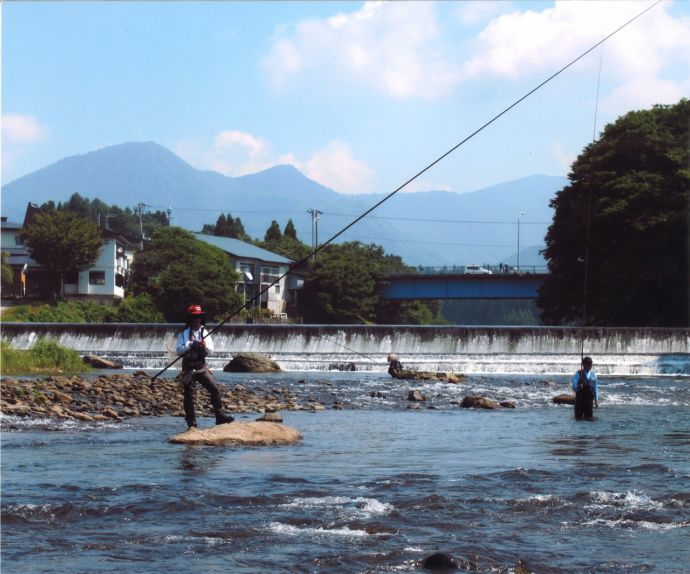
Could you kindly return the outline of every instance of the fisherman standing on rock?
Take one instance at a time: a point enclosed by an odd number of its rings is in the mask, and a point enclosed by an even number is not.
[[[194,402],[195,392],[195,383],[199,381],[209,393],[217,424],[231,423],[235,418],[225,414],[223,410],[220,390],[206,364],[206,356],[213,351],[213,343],[205,328],[205,314],[200,305],[190,305],[187,310],[187,327],[178,335],[176,348],[177,354],[182,356],[182,376],[184,388],[184,404],[185,418],[189,428],[197,427]]]
[[[598,383],[596,374],[592,370],[593,360],[589,357],[582,358],[582,367],[572,378],[572,387],[576,394],[574,410],[575,410],[575,419],[580,420],[584,419],[593,420],[593,406],[598,409]]]
[[[388,369],[388,373],[394,377],[397,377],[398,373],[402,371],[403,367],[396,354],[390,353],[387,358],[387,359],[390,364]]]

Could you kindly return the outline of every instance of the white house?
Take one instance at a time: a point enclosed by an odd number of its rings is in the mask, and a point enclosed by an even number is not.
[[[109,230],[101,229],[104,242],[96,262],[90,269],[68,275],[63,283],[65,297],[92,300],[108,304],[115,304],[124,298],[126,282],[134,255],[134,246],[122,237]],[[15,274],[12,288],[2,292],[4,297],[48,297],[52,295],[52,287],[40,265],[30,257],[27,247],[20,242],[19,234],[23,226],[9,221],[3,216],[2,221],[1,251],[9,253],[9,262]],[[36,206],[29,203],[23,225],[29,224],[33,216],[41,210]]]
[[[293,261],[288,258],[234,238],[222,237],[196,233],[197,238],[226,252],[240,277],[235,289],[247,300],[253,299],[258,293],[287,272]],[[275,315],[284,316],[287,312],[288,306],[296,304],[297,292],[302,285],[302,279],[293,274],[282,278],[266,292],[262,294],[257,306],[261,308],[271,310]]]
[[[2,216],[0,228],[1,228],[0,247],[3,253],[7,253],[7,260],[13,272],[13,279],[12,284],[4,287],[2,295],[5,298],[13,297],[18,298],[25,296],[26,292],[27,274],[29,263],[34,262],[30,258],[27,250],[20,240],[19,235],[22,225],[15,222],[8,221],[7,217]]]
[[[86,298],[106,303],[122,300],[125,294],[125,284],[128,277],[134,254],[134,247],[123,238],[109,230],[101,230],[104,242],[97,260],[92,267],[87,270],[72,274],[65,278],[64,287],[65,296],[69,297]]]

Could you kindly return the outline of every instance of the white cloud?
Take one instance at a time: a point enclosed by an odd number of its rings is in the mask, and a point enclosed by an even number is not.
[[[280,31],[273,47],[262,63],[264,69],[274,87],[281,88],[298,75],[303,80],[308,75],[314,82],[357,82],[398,99],[415,98],[433,99],[450,93],[460,80],[459,69],[444,54],[442,35],[436,3],[427,2],[368,2],[360,10],[350,13],[340,13],[328,19],[302,21],[291,29]]]
[[[491,76],[515,78],[556,69],[588,48],[641,11],[646,6],[639,2],[579,2],[565,1],[538,12],[530,10],[516,11],[502,15],[486,26],[473,42],[474,56],[465,63],[464,71],[468,78]],[[603,70],[621,86],[640,77],[657,78],[666,71],[669,61],[684,69],[686,78],[690,70],[690,21],[686,18],[673,19],[665,4],[661,4],[621,31],[604,44]],[[599,58],[589,56],[583,64],[592,68],[598,65]]]
[[[208,144],[186,141],[179,142],[172,147],[176,153],[191,164],[201,169],[209,169],[234,177],[257,172],[279,164],[292,164],[308,177],[341,193],[353,194],[374,192],[375,173],[364,162],[355,158],[348,144],[338,140],[331,141],[323,148],[315,151],[305,158],[301,158],[293,154],[274,154],[269,143],[264,139],[245,132],[228,130],[218,133]]]
[[[263,139],[248,133],[235,130],[225,130],[216,134],[210,144],[186,141],[179,142],[173,146],[174,151],[188,162],[202,169],[208,169],[222,173],[229,176],[239,176],[257,172],[273,165],[270,155],[270,145]]]
[[[27,153],[31,145],[46,139],[48,135],[48,129],[43,125],[32,115],[26,114],[4,113],[0,119],[2,150],[1,159],[3,182],[12,180],[16,166]]]
[[[43,140],[47,134],[47,129],[39,123],[37,119],[31,115],[27,115],[11,113],[2,114],[1,120],[2,124],[2,138],[3,144],[24,144],[37,142]]]
[[[682,97],[686,97],[690,91],[690,81],[680,83],[653,77],[646,77],[642,76],[627,81],[612,91],[601,103],[602,111],[613,117],[619,115],[622,111],[631,110],[647,109],[656,104],[676,104]]]
[[[561,142],[552,142],[551,147],[552,154],[557,163],[561,168],[564,173],[568,173],[570,170],[572,165],[577,158],[577,153],[573,152],[569,153],[565,151]]]
[[[315,152],[304,162],[296,162],[296,167],[304,172],[308,177],[341,193],[353,194],[364,193],[369,193],[373,192],[374,173],[365,163],[355,158],[349,146],[341,141],[333,140],[324,148]]]

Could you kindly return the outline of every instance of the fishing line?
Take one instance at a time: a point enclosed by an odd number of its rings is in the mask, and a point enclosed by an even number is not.
[[[493,117],[403,183],[353,220],[325,242],[318,246],[310,253],[298,261],[290,265],[287,271],[278,277],[261,290],[252,298],[227,315],[221,322],[207,332],[203,338],[210,335],[221,327],[233,317],[257,300],[273,286],[277,284],[292,271],[305,263],[340,236],[404,188],[443,160],[515,107],[598,47],[663,1],[657,0],[656,2],[617,28],[536,86]],[[153,381],[185,355],[185,354],[179,356],[152,377]]]
[[[583,312],[581,334],[581,361],[584,357],[584,350],[585,330],[587,323],[588,280],[589,272],[589,259],[590,249],[591,227],[592,197],[592,186],[590,181],[588,187],[587,210],[584,266],[583,289]],[[596,141],[596,129],[599,97],[603,56],[603,45],[600,55],[594,115],[592,144]]]
[[[332,343],[341,347],[347,350],[363,357],[373,362],[377,361],[371,357],[370,356],[363,353],[357,351],[339,343],[338,342],[321,335],[317,335],[321,338]]]

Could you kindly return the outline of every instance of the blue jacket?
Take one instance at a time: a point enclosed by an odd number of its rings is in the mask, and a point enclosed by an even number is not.
[[[593,389],[594,395],[594,400],[598,401],[598,383],[596,374],[591,370],[587,372],[586,371],[585,375]],[[580,370],[573,375],[571,382],[572,382],[572,389],[577,392],[580,379]]]

